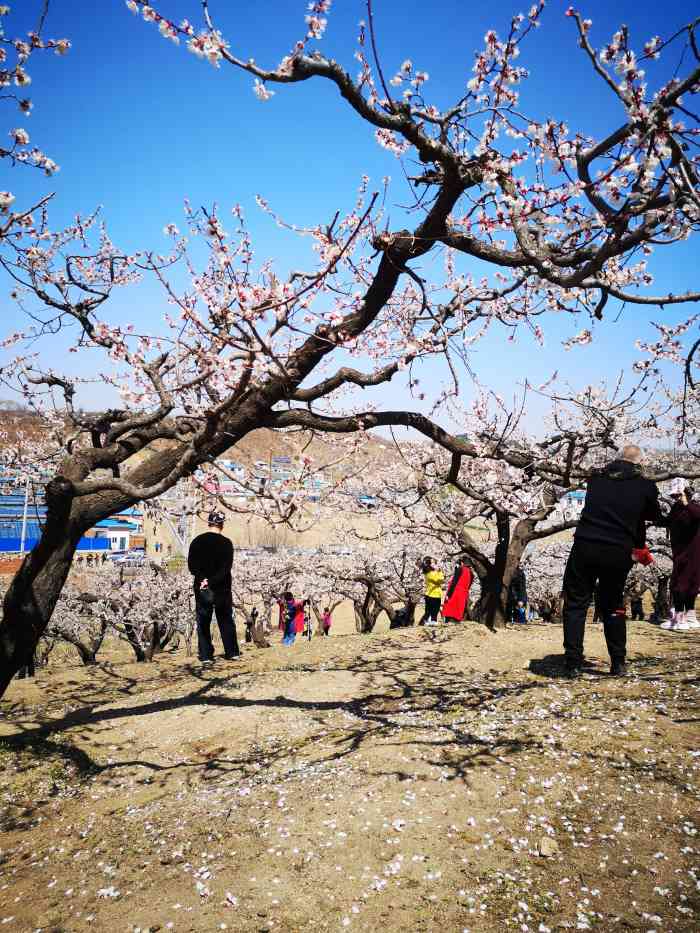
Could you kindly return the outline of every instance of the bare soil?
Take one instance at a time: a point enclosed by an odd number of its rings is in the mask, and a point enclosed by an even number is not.
[[[323,931],[541,931],[565,929],[696,931],[700,928],[700,811],[698,800],[700,769],[700,633],[666,634],[645,623],[630,624],[631,677],[609,678],[601,627],[589,625],[587,648],[594,667],[582,680],[570,682],[559,675],[561,630],[541,623],[492,634],[467,622],[461,626],[325,638],[262,650],[246,647],[241,662],[218,661],[208,670],[181,653],[160,655],[150,666],[130,663],[119,648],[99,667],[42,670],[35,681],[16,681],[6,696],[0,728],[0,929],[11,931]]]

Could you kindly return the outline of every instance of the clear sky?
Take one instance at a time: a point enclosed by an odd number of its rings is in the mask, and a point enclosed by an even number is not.
[[[131,15],[122,0],[52,0],[45,35],[70,38],[74,46],[65,58],[42,54],[31,58],[33,116],[7,124],[27,127],[34,142],[62,166],[52,179],[3,162],[1,188],[15,192],[18,205],[50,190],[57,193],[50,213],[54,227],[100,204],[112,239],[126,250],[165,247],[163,224],[181,221],[183,197],[198,205],[241,203],[249,217],[258,256],[275,256],[285,269],[305,255],[255,207],[254,194],[261,193],[279,213],[297,224],[317,223],[352,205],[361,174],[368,173],[376,186],[384,175],[392,175],[391,216],[398,223],[407,199],[400,162],[376,145],[372,129],[361,122],[326,81],[277,88],[273,99],[263,104],[254,97],[251,78],[224,65],[220,71],[161,38],[156,28]],[[386,73],[393,74],[405,57],[431,76],[425,95],[439,106],[456,101],[470,75],[474,51],[481,47],[487,27],[505,33],[511,15],[522,9],[514,0],[469,3],[459,0],[424,2],[373,0],[379,46]],[[474,351],[473,364],[483,382],[509,394],[525,376],[535,381],[559,368],[577,385],[615,373],[636,358],[633,340],[650,336],[649,316],[669,321],[688,315],[683,311],[658,312],[629,308],[615,321],[611,312],[593,345],[564,353],[560,341],[589,325],[588,320],[559,318],[548,325],[547,349],[540,350],[525,334],[512,344],[501,331],[489,338]],[[537,117],[564,118],[572,128],[598,136],[620,124],[621,109],[578,50],[572,20],[563,15],[568,3],[554,1],[545,8],[541,28],[527,39],[519,62],[532,72],[522,89],[522,108]],[[275,65],[303,32],[304,0],[277,0],[248,4],[210,0],[212,15],[237,54]],[[627,23],[641,44],[655,34],[667,35],[699,12],[691,0],[672,0],[664,5],[648,0],[590,0],[577,8],[593,20],[592,42],[599,47],[621,23]],[[367,15],[360,0],[335,0],[321,48],[356,73],[354,54],[358,21]],[[697,287],[698,246],[690,242],[655,255],[652,266],[659,292]],[[155,285],[120,294],[114,305],[122,316],[155,323],[166,307]],[[7,34],[21,33],[35,25],[38,2],[19,0],[6,22]],[[187,17],[199,27],[198,0],[163,0],[155,6],[172,20]],[[17,317],[4,297],[3,319],[14,326]],[[396,404],[402,390],[385,389],[386,402]],[[424,366],[426,381],[439,379],[436,366]],[[53,365],[61,369],[61,341],[55,343]]]

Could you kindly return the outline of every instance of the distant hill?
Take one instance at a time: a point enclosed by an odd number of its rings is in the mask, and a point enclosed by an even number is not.
[[[350,451],[353,447],[353,438],[358,440],[356,435],[341,435],[315,436],[309,444],[309,434],[295,431],[281,432],[263,428],[253,431],[227,452],[226,457],[249,467],[257,460],[269,461],[271,457],[288,456],[292,458],[310,457],[317,467],[337,460],[343,447]],[[10,408],[14,403],[0,400],[0,432],[11,445],[20,437],[39,437],[43,430],[41,420],[32,412],[18,407]],[[378,466],[389,465],[393,460],[396,453],[393,444],[371,434],[364,434],[350,460],[355,468],[367,463],[373,463]]]
[[[340,437],[336,435],[320,436],[316,435],[309,444],[308,435],[296,432],[279,432],[264,428],[253,431],[228,451],[228,457],[249,466],[257,460],[268,460],[273,457],[288,456],[293,458],[310,457],[317,466],[337,460],[342,444],[350,451],[353,445],[353,434]],[[364,434],[358,447],[353,453],[351,459],[354,465],[358,466],[364,462],[381,466],[389,464],[394,458],[396,454],[393,444],[368,434]]]
[[[3,404],[7,406],[15,403],[0,402],[0,432],[5,435],[10,443],[16,441],[20,435],[31,438],[40,436],[43,431],[40,419],[32,412],[20,407],[11,408],[7,407],[3,408]]]

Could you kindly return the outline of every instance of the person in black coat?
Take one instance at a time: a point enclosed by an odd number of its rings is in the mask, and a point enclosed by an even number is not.
[[[673,505],[667,518],[667,522],[673,558],[673,570],[670,582],[670,587],[674,605],[674,615],[670,623],[665,623],[660,627],[681,630],[700,628],[695,611],[695,604],[700,588],[700,504],[693,499],[693,490],[685,485],[684,480],[676,480],[672,494]]]
[[[621,458],[610,463],[592,476],[588,481],[585,504],[576,530],[564,577],[564,610],[563,614],[565,665],[568,676],[576,676],[580,673],[584,657],[583,650],[586,614],[597,585],[597,598],[611,663],[611,674],[618,676],[626,674],[626,620],[622,609],[624,586],[633,563],[632,550],[644,547],[645,522],[660,525],[665,521],[660,509],[656,484],[642,475],[640,450],[635,444],[624,447]]]
[[[214,610],[224,649],[224,659],[229,660],[239,659],[240,655],[233,615],[231,570],[233,562],[233,546],[231,540],[223,535],[224,516],[221,512],[213,511],[208,516],[208,531],[195,537],[191,542],[188,555],[188,569],[194,577],[194,587],[196,610],[199,660],[206,664],[212,663],[214,655],[210,626]]]
[[[520,603],[525,608],[528,602],[527,593],[527,585],[526,576],[522,567],[518,566],[515,570],[509,586],[507,609],[508,621],[513,622],[518,621],[518,609]]]

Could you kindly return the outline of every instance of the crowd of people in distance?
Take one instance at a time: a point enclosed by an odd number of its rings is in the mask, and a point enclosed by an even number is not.
[[[86,555],[78,554],[76,558],[76,563],[79,568],[84,564],[88,568],[96,567],[107,564],[109,559],[107,553],[98,554],[86,553]]]
[[[223,512],[213,511],[208,516],[208,530],[194,538],[188,551],[188,568],[194,579],[194,586],[199,660],[205,665],[213,663],[214,653],[211,635],[211,623],[215,613],[224,650],[224,660],[235,660],[241,657],[238,643],[233,611],[232,588],[233,544],[223,533],[225,518]],[[310,640],[314,634],[309,599],[295,599],[291,592],[286,592],[279,602],[279,627],[283,634],[282,644],[289,646],[295,642],[297,635]],[[246,620],[245,640],[248,644],[254,640],[254,630],[259,617],[258,608],[253,608]],[[321,617],[321,634],[329,637],[332,623],[331,608],[326,607]]]
[[[586,617],[591,601],[595,598],[596,616],[602,621],[611,664],[611,674],[622,677],[626,672],[626,611],[623,603],[625,583],[633,564],[648,564],[654,560],[646,545],[646,524],[667,528],[672,553],[673,567],[670,584],[673,605],[668,619],[661,623],[661,629],[677,631],[700,629],[694,606],[700,589],[700,504],[693,501],[693,490],[681,480],[674,482],[671,492],[672,506],[667,516],[661,510],[657,485],[642,474],[642,451],[635,445],[626,445],[621,456],[594,474],[588,482],[584,507],[577,525],[562,584],[565,671],[572,677],[580,675],[584,662],[583,649]],[[445,622],[462,620],[473,576],[465,561],[461,561],[452,576],[444,603],[442,599],[445,576],[430,556],[421,563],[425,581],[425,608],[420,624],[436,626],[441,610]],[[534,608],[528,606],[525,574],[519,567],[511,579],[507,598],[506,621],[516,624],[526,624]],[[637,593],[631,605],[631,618],[643,619],[642,593]],[[540,607],[542,617],[548,622],[555,614],[555,601],[551,598]]]
[[[584,641],[586,618],[591,602],[595,600],[595,617],[602,622],[613,675],[620,676],[626,673],[627,614],[623,604],[626,580],[634,563],[648,564],[654,560],[646,544],[646,524],[667,528],[673,560],[671,580],[672,610],[660,628],[673,631],[700,629],[694,606],[700,589],[700,505],[693,500],[693,490],[681,480],[674,483],[671,493],[672,505],[667,515],[661,510],[657,485],[642,474],[642,451],[635,445],[626,445],[620,457],[594,473],[588,481],[584,506],[577,524],[562,583],[561,595],[566,675],[576,678],[584,665]],[[232,542],[223,535],[224,516],[220,511],[209,514],[208,530],[191,541],[187,565],[194,578],[199,658],[204,665],[212,663],[213,653],[210,626],[215,612],[227,661],[240,657],[234,620],[231,590]],[[462,622],[466,618],[474,575],[466,556],[460,558],[445,588],[446,575],[430,555],[417,562],[424,578],[424,611],[418,625],[437,626],[441,614],[445,624]],[[283,645],[291,646],[298,637],[311,639],[314,633],[310,599],[297,599],[290,591],[278,600],[279,624]],[[535,607],[529,605],[524,570],[518,566],[509,583],[506,604],[506,622],[524,625],[534,617]],[[545,622],[557,615],[557,601],[553,596],[540,602],[539,613]],[[635,592],[631,601],[631,618],[644,619],[642,592]],[[320,635],[329,636],[332,623],[331,612],[327,606],[320,617]],[[255,609],[246,623],[246,641],[250,641],[258,613]]]
[[[433,557],[427,556],[417,563],[424,576],[424,610],[419,625],[435,626],[439,624],[440,613],[445,623],[459,623],[465,619],[469,604],[469,596],[474,576],[467,556],[460,557],[443,594],[445,575],[437,566]],[[526,624],[535,617],[535,607],[528,604],[525,571],[519,566],[515,571],[509,585],[506,609],[506,622],[516,624]]]
[[[297,634],[310,641],[313,636],[314,630],[311,612],[311,604],[309,599],[295,599],[292,593],[287,590],[283,599],[278,602],[279,620],[278,627],[283,633],[282,644],[289,646],[295,642]],[[320,633],[324,636],[329,636],[332,620],[330,609],[326,606],[321,617]]]

